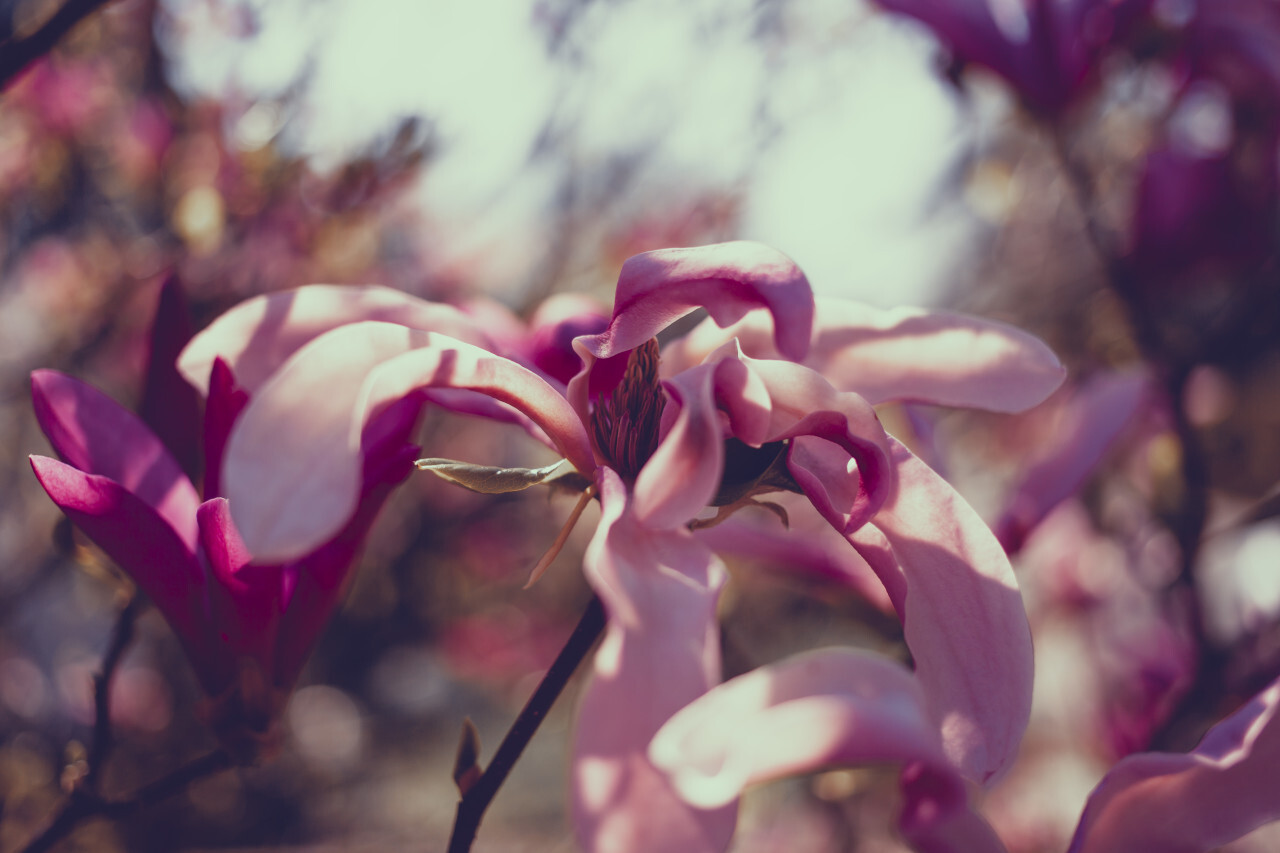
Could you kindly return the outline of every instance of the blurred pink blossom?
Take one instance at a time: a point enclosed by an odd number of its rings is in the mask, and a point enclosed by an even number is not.
[[[1074,103],[1096,79],[1099,60],[1109,47],[1126,35],[1151,0],[875,0],[883,8],[915,18],[929,28],[950,53],[957,65],[974,64],[990,70],[1011,86],[1027,109],[1045,118],[1055,118]]]

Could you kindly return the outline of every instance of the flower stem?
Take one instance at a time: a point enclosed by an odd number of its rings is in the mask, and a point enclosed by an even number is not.
[[[488,766],[478,780],[468,789],[459,802],[447,853],[466,853],[470,850],[480,823],[487,808],[572,675],[602,632],[606,622],[603,606],[598,597],[593,596],[572,634],[505,736]]]

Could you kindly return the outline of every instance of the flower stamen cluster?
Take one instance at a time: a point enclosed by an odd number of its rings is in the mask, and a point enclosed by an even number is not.
[[[657,340],[652,338],[630,352],[624,378],[610,395],[599,400],[591,415],[590,422],[593,443],[605,463],[616,471],[628,482],[632,482],[657,448],[659,441],[659,428],[665,403],[665,397],[658,377],[659,351]]]

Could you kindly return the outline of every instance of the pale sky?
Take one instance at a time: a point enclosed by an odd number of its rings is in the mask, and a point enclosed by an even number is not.
[[[837,293],[885,306],[934,302],[961,249],[973,241],[979,224],[937,184],[965,149],[970,123],[932,70],[930,40],[912,25],[878,16],[850,1],[777,4],[768,21],[750,0],[652,0],[588,4],[578,12],[554,56],[548,52],[546,30],[558,4],[513,0],[470,2],[257,0],[258,30],[246,40],[229,37],[242,20],[216,16],[207,0],[166,0],[184,31],[165,31],[178,86],[189,94],[239,95],[247,112],[231,132],[251,144],[284,127],[282,145],[312,156],[321,168],[367,145],[405,115],[430,116],[441,143],[438,159],[424,173],[414,198],[435,227],[433,253],[483,259],[475,277],[500,296],[505,283],[520,280],[549,240],[554,221],[547,213],[567,167],[592,176],[629,157],[646,157],[631,186],[654,192],[704,187],[740,192],[744,200],[740,236],[769,243],[796,258],[818,292]],[[309,64],[312,75],[297,116],[280,116],[253,103],[282,94]],[[553,139],[559,156],[531,158],[540,139]]]

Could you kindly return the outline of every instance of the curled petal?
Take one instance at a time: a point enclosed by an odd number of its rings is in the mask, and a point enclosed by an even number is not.
[[[676,788],[690,802],[707,808],[733,802],[749,784],[838,766],[889,763],[903,765],[904,811],[900,822],[905,835],[921,850],[973,853],[1004,850],[990,828],[970,810],[964,785],[949,766],[918,684],[906,669],[883,658],[861,651],[830,649],[800,655],[729,680],[679,711],[659,730],[648,750],[653,764],[669,773]]]
[[[107,477],[85,473],[63,462],[34,455],[30,460],[37,479],[68,518],[106,552],[154,602],[183,643],[204,687],[213,694],[225,687],[217,655],[211,645],[204,577],[194,546],[185,542],[164,516],[129,490]]]
[[[667,776],[652,765],[645,752],[654,733],[676,711],[709,689],[719,679],[719,647],[715,615],[716,599],[725,578],[724,566],[686,530],[652,530],[640,523],[627,505],[625,487],[615,472],[600,469],[602,521],[583,561],[587,578],[604,603],[608,616],[606,635],[595,657],[592,678],[583,695],[573,747],[573,822],[583,849],[624,853],[660,850],[718,853],[726,849],[734,830],[736,809],[732,804],[708,809],[690,805],[675,792]]]
[[[747,786],[760,781],[849,764],[925,761],[946,764],[935,723],[930,719],[918,684],[909,671],[885,658],[853,650],[828,649],[796,656],[780,664],[762,667],[718,686],[674,715],[655,736],[648,752],[655,765],[669,772],[680,793],[692,803],[710,808],[732,802]]]
[[[596,358],[606,358],[632,349],[696,308],[705,308],[717,324],[727,327],[753,309],[766,308],[775,319],[776,348],[794,361],[803,359],[808,349],[814,309],[812,291],[805,276],[790,258],[767,246],[748,242],[732,242],[700,247],[657,250],[633,256],[625,262],[619,276],[612,320],[605,332],[579,341]]]
[[[850,541],[882,580],[898,612],[930,710],[941,727],[944,746],[951,761],[971,779],[989,784],[1011,763],[1029,717],[1033,671],[1031,637],[1020,593],[1007,557],[989,529],[956,491],[899,443],[891,439],[897,486],[871,523],[850,535]]]
[[[1021,411],[1042,402],[1065,379],[1065,370],[1055,355],[1040,339],[1007,324],[959,314],[906,309],[883,310],[848,300],[820,298],[811,349],[804,362],[841,390],[857,392],[873,404],[891,401],[910,401],[1005,412]],[[697,361],[734,335],[747,355],[760,359],[776,359],[781,356],[773,342],[772,319],[759,311],[724,330],[705,322],[663,354],[677,364]]]
[[[1210,730],[1198,747],[1189,754],[1145,753],[1131,755],[1117,763],[1088,798],[1069,853],[1106,853],[1110,851],[1157,850],[1173,853],[1201,853],[1223,846],[1266,823],[1280,818],[1280,793],[1275,784],[1276,767],[1280,764],[1280,722],[1276,721],[1280,700],[1280,682],[1275,682],[1253,700]]]
[[[98,390],[73,378],[52,370],[37,370],[32,373],[33,406],[39,424],[55,450],[65,462],[85,473],[99,475],[112,481],[151,507],[165,520],[188,550],[194,551],[197,535],[195,516],[200,500],[191,482],[168,450],[140,419]]]
[[[362,321],[382,321],[442,333],[461,340],[482,345],[489,343],[480,322],[453,306],[428,301],[382,286],[313,285],[254,297],[224,313],[192,340],[179,357],[179,368],[189,383],[206,393],[213,361],[219,357],[227,363],[243,388],[252,394],[258,390],[273,372],[309,341],[339,326]]]
[[[889,439],[872,406],[858,394],[839,392],[820,375],[805,366],[781,361],[758,360],[742,358],[767,387],[772,409],[768,441],[801,439],[793,442],[788,459],[788,469],[818,511],[838,530],[848,533],[863,525],[878,511],[892,487],[893,469],[889,462]],[[856,463],[856,472],[850,469],[850,460]]]
[[[594,472],[595,463],[584,427],[558,391],[530,371],[516,363],[455,339],[386,322],[352,323],[325,334],[300,350],[256,393],[231,434],[224,466],[224,482],[238,529],[258,562],[284,561],[295,558],[331,539],[356,512],[361,482],[360,437],[366,423],[383,408],[419,389],[460,389],[478,392],[517,409],[545,431],[560,451],[579,471]]]

